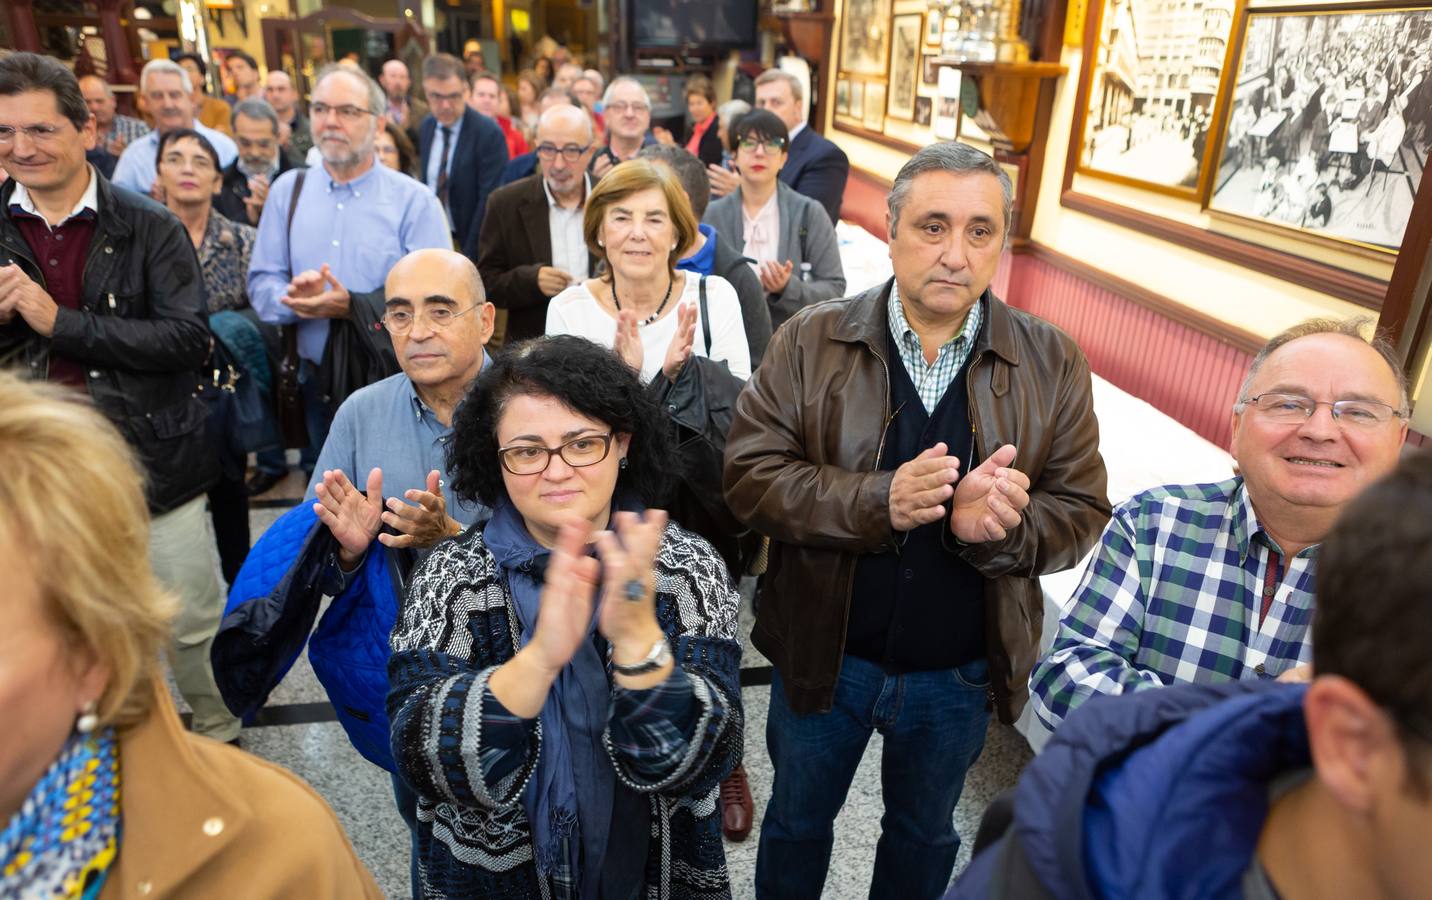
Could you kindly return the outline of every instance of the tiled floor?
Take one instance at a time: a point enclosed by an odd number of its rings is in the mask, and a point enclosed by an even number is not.
[[[338,723],[324,723],[246,728],[241,739],[246,750],[287,767],[308,781],[327,799],[342,820],[360,856],[390,898],[409,897],[407,832],[393,805],[389,775],[363,760],[351,747]],[[835,845],[824,894],[828,898],[854,898],[867,896],[881,811],[879,772],[880,737],[876,735],[867,749],[836,827]],[[965,841],[957,867],[962,869],[968,859],[968,848],[983,809],[998,792],[1012,785],[1032,755],[1023,739],[1009,727],[992,723],[983,754],[969,775],[955,816],[957,829]],[[744,688],[746,765],[757,807],[757,827],[745,843],[726,845],[734,898],[752,898],[760,813],[769,795],[772,775],[763,743],[769,687]],[[323,701],[327,698],[304,657],[272,697],[269,706]],[[256,509],[251,517],[254,538],[282,513],[283,509]],[[745,667],[766,665],[766,661],[746,641]],[[301,489],[296,481],[275,490],[294,497]],[[749,602],[743,612],[743,635],[750,635]]]

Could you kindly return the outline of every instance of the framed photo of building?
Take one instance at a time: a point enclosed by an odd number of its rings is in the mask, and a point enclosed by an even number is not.
[[[866,83],[866,100],[863,124],[867,130],[883,132],[886,113],[887,89],[886,84],[874,81]]]
[[[914,116],[914,103],[918,86],[922,26],[924,17],[917,13],[906,15],[898,15],[893,18],[890,55],[888,105],[887,113],[892,118],[912,120]]]
[[[1220,85],[1236,13],[1244,0],[1205,0],[1201,5],[1175,0],[1096,0],[1090,10],[1091,20],[1084,57],[1094,62],[1084,69],[1083,104],[1076,112],[1071,139],[1078,149],[1078,172],[1193,199],[1198,196],[1210,169],[1209,135],[1216,118]]]
[[[846,0],[845,9],[841,19],[841,35],[838,68],[839,72],[882,77],[886,75],[889,56],[891,9],[891,0]]]
[[[1225,109],[1214,143],[1216,162],[1206,204],[1211,214],[1390,253],[1400,248],[1432,144],[1432,3],[1418,7],[1372,9],[1348,5],[1257,9],[1241,15],[1237,65],[1224,90]]]

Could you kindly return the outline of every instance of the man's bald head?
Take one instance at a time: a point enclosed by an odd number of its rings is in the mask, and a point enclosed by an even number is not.
[[[419,388],[463,392],[481,369],[485,344],[492,334],[495,310],[486,300],[483,282],[470,258],[447,249],[423,249],[407,254],[392,267],[385,283],[385,322],[402,370]]]
[[[580,107],[568,105],[557,105],[543,112],[538,121],[536,136],[538,144],[549,142],[561,147],[568,143],[589,144],[594,140],[595,135],[590,116]]]

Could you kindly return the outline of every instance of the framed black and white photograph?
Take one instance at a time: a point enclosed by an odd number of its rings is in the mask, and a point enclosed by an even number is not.
[[[1239,0],[1205,0],[1201,4],[1174,0],[1104,0],[1089,11],[1096,17],[1092,49],[1086,43],[1086,55],[1094,64],[1085,67],[1087,104],[1076,114],[1073,139],[1079,148],[1078,172],[1194,199],[1206,172],[1209,132],[1214,122],[1224,62]]]
[[[887,71],[890,38],[889,27],[891,12],[891,0],[846,0],[845,10],[841,20],[841,37],[838,70],[848,73],[884,77]]]
[[[935,137],[941,140],[954,140],[958,138],[961,114],[962,73],[959,69],[952,67],[940,67],[938,94],[934,102],[933,131]]]
[[[863,118],[864,110],[864,100],[865,86],[863,82],[858,81],[854,81],[850,83],[849,106],[849,115],[858,120]]]
[[[921,80],[923,85],[931,87],[937,87],[940,68],[935,61],[937,57],[932,54],[922,56],[922,75]]]
[[[914,121],[917,126],[928,127],[932,124],[933,110],[933,98],[922,96],[915,99],[915,112]]]
[[[885,84],[877,82],[868,82],[866,86],[866,95],[865,112],[863,118],[863,124],[865,128],[872,131],[883,132],[885,119],[885,113],[887,94],[887,88]]]
[[[942,9],[929,9],[926,14],[924,43],[928,46],[937,48],[941,46],[943,32],[944,14]]]
[[[849,115],[849,107],[850,82],[845,79],[838,79],[836,84],[835,99],[835,113],[838,115]]]
[[[923,15],[917,14],[899,15],[893,17],[889,74],[888,116],[909,121],[914,117],[914,101],[917,94]]]
[[[1235,82],[1227,86],[1228,110],[1219,133],[1217,163],[1207,205],[1210,212],[1394,253],[1400,248],[1432,143],[1432,7],[1376,10],[1342,6],[1261,10],[1246,13]]]

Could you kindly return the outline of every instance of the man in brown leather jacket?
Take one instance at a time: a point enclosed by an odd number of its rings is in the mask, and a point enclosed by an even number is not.
[[[753,641],[775,664],[766,737],[776,777],[762,827],[756,877],[758,898],[817,898],[823,889],[836,817],[872,731],[883,735],[882,790],[885,807],[870,896],[897,898],[939,897],[949,881],[959,845],[952,817],[967,771],[982,750],[991,705],[1011,723],[1027,698],[1026,682],[1038,649],[1042,610],[1037,575],[1073,566],[1092,545],[1110,514],[1087,362],[1071,338],[1034,316],[1007,307],[988,291],[1009,233],[1013,187],[993,158],[964,144],[926,146],[903,167],[891,189],[888,218],[894,280],[859,295],[808,307],[782,327],[738,402],[727,449],[724,488],[732,512],[773,541]]]

